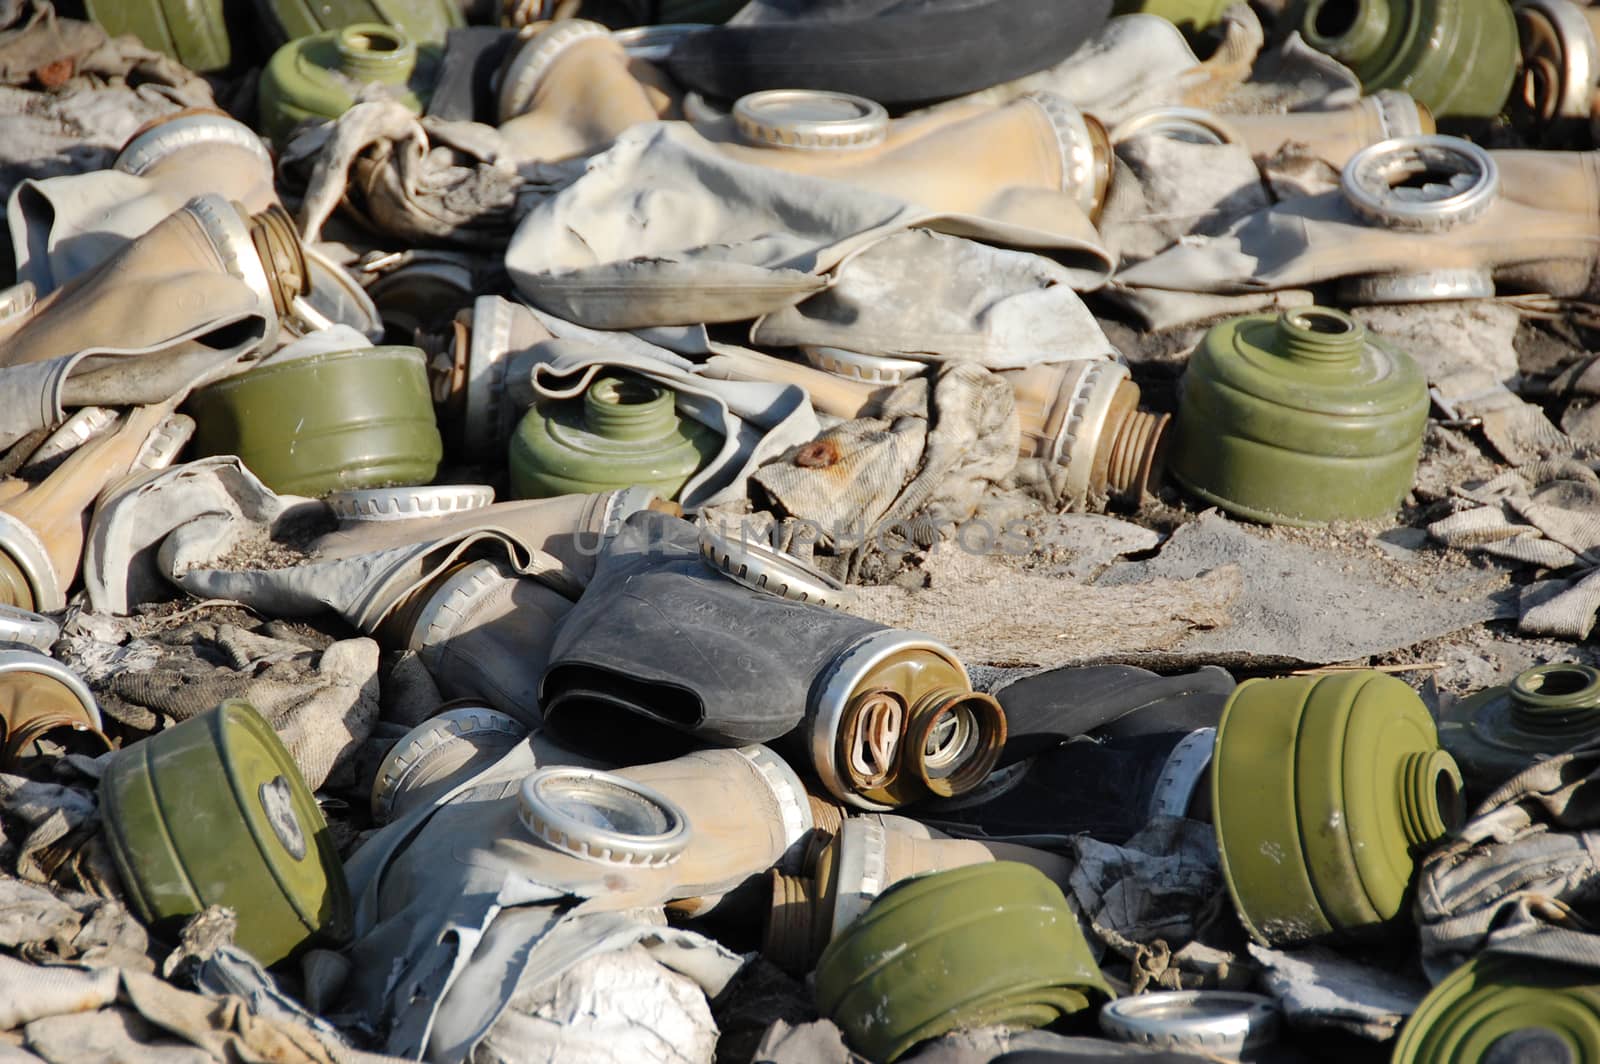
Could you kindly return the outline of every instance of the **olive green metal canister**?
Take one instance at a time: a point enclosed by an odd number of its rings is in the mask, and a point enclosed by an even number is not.
[[[1600,739],[1600,670],[1583,665],[1553,664],[1523,671],[1509,685],[1486,690],[1445,707],[1440,724],[1441,741],[1460,766],[1469,793],[1477,801],[1534,763]]]
[[[183,918],[216,904],[232,908],[238,917],[236,942],[267,966],[278,963],[314,941],[337,945],[351,934],[351,901],[343,870],[324,818],[296,766],[273,730],[249,704],[234,699],[116,753],[100,785],[100,799],[109,845],[134,908],[146,922]]]
[[[224,0],[84,0],[86,15],[113,36],[132,34],[148,47],[176,59],[192,70],[203,73],[228,68],[232,59],[230,38],[224,15]]]
[[[517,498],[539,498],[573,494],[590,494],[632,486],[651,487],[664,499],[674,499],[690,477],[721,450],[722,437],[712,429],[676,414],[674,392],[647,379],[629,375],[596,379],[581,398],[540,403],[521,420],[511,442],[509,460],[512,495]]]
[[[1117,0],[1113,9],[1115,15],[1146,14],[1159,16],[1187,30],[1198,31],[1207,29],[1219,22],[1223,14],[1234,0]]]
[[[1551,1062],[1570,1064],[1600,1064],[1600,976],[1591,969],[1569,967],[1547,961],[1485,954],[1458,969],[1435,987],[1402,1029],[1391,1059],[1392,1064],[1529,1064]]]
[[[266,485],[279,493],[320,497],[335,491],[427,484],[433,479],[442,458],[442,442],[436,423],[423,354],[415,348],[395,346],[318,354],[264,365],[206,388],[190,396],[189,409],[196,422],[195,446],[199,455],[236,454]]]
[[[1255,315],[1229,320],[1212,329],[1190,359],[1168,457],[1168,471],[1189,492],[1236,515],[1268,523],[1316,525],[1338,520],[1369,520],[1392,515],[1412,487],[1430,408],[1425,378],[1413,358],[1369,336],[1363,326],[1339,310],[1309,308],[1273,315]]]
[[[1419,697],[1403,682],[1376,672],[1362,671],[1336,675],[1245,681],[1230,698],[1217,729],[1212,772],[1213,815],[1225,879],[1244,926],[1261,943],[1274,946],[1379,933],[1403,918],[1417,851],[1444,835],[1462,819],[1461,777],[1451,757],[1439,747],[1435,725]]]
[[[366,86],[377,83],[386,86],[392,99],[416,113],[423,111],[437,70],[440,49],[435,45],[419,47],[402,30],[378,24],[358,24],[291,41],[274,54],[261,74],[259,102],[263,131],[280,145],[299,121],[308,118],[334,119],[349,109]]]
[[[270,28],[281,41],[291,41],[360,24],[378,24],[403,31],[412,41],[423,44],[442,44],[449,29],[465,25],[459,0],[256,0],[256,5]]]
[[[1519,33],[1511,4],[1505,0],[1309,0],[1301,25],[1302,35],[1311,46],[1341,61],[1357,75],[1368,94],[1387,89],[1405,91],[1439,118],[1488,119],[1498,115],[1507,102],[1520,61]]]
[[[866,913],[827,946],[816,969],[816,993],[820,1011],[842,1027],[852,1047],[876,1062],[892,1062],[920,1042],[959,1028],[994,1026],[1035,1029],[1114,997],[1092,958],[1080,926],[1059,888],[1035,868],[1015,862],[994,862],[930,874],[903,881],[879,896]]]

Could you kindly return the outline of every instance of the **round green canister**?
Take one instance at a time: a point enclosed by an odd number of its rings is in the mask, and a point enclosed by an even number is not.
[[[816,992],[819,1010],[840,1025],[853,1049],[882,1064],[896,1060],[918,1043],[959,1028],[994,1026],[1037,1029],[1114,997],[1093,960],[1079,924],[1059,888],[1034,867],[1014,862],[993,862],[929,874],[902,881],[880,895],[865,913],[827,946],[816,968]]]
[[[1301,24],[1302,35],[1311,46],[1339,60],[1356,74],[1368,94],[1387,89],[1405,91],[1439,118],[1492,119],[1507,103],[1520,62],[1519,34],[1512,6],[1507,0],[1309,0]]]
[[[1235,515],[1266,523],[1311,526],[1338,520],[1370,520],[1393,515],[1413,484],[1429,410],[1426,380],[1413,358],[1368,336],[1364,326],[1340,311],[1309,307],[1273,315],[1245,316],[1214,326],[1193,355],[1186,371],[1167,469],[1190,493]]]
[[[338,491],[427,484],[434,478],[443,453],[422,352],[415,348],[395,346],[319,354],[263,365],[198,391],[189,399],[189,409],[196,422],[195,445],[199,456],[234,454],[271,489],[279,493],[319,497]]]
[[[112,36],[131,34],[148,47],[176,59],[194,72],[205,73],[221,70],[229,66],[232,59],[230,36],[224,16],[224,0],[84,0],[85,14]]]
[[[698,422],[677,416],[675,392],[643,377],[624,375],[596,379],[580,399],[539,402],[520,422],[510,444],[509,462],[512,493],[515,498],[540,498],[574,494],[590,494],[633,486],[653,488],[662,499],[675,499],[689,478],[721,450],[722,435]]]
[[[1188,31],[1204,31],[1219,22],[1223,14],[1231,4],[1232,0],[1117,0],[1113,9],[1115,15],[1146,14],[1160,16]]]
[[[460,0],[256,0],[256,5],[278,41],[292,41],[328,31],[363,24],[376,24],[400,30],[412,41],[428,44],[443,44],[449,29],[466,25]]]
[[[1248,680],[1237,688],[1224,709],[1215,742],[1211,785],[1214,823],[1226,882],[1243,924],[1255,940],[1270,946],[1380,934],[1404,919],[1416,852],[1456,827],[1462,818],[1461,777],[1451,757],[1439,747],[1437,732],[1425,705],[1407,684],[1377,672],[1361,671],[1324,676]]]
[[[1529,959],[1484,955],[1461,967],[1436,986],[1404,1026],[1391,1058],[1392,1064],[1600,1064],[1600,978],[1591,970]]]
[[[1478,801],[1533,763],[1600,739],[1600,669],[1576,664],[1551,664],[1523,671],[1509,685],[1488,689],[1444,708],[1440,725],[1441,741],[1461,767],[1469,795]]]
[[[233,909],[238,919],[236,942],[265,965],[274,965],[315,941],[337,945],[351,934],[352,908],[344,873],[326,823],[308,787],[274,731],[248,703],[233,700],[145,739],[115,754],[99,791],[109,845],[135,910],[147,922],[181,919],[218,904]]]
[[[260,77],[259,102],[263,131],[280,146],[299,121],[308,118],[336,119],[351,107],[365,87],[374,83],[387,86],[392,99],[416,113],[423,111],[437,70],[440,53],[437,45],[416,46],[403,30],[374,23],[348,26],[291,41],[272,55]]]

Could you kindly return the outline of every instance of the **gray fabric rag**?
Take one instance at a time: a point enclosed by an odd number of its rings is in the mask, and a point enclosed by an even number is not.
[[[1575,574],[1541,582],[1523,596],[1519,629],[1523,634],[1580,640],[1588,636],[1600,611],[1600,478],[1594,465],[1573,459],[1540,461],[1505,473],[1481,485],[1456,488],[1460,510],[1428,526],[1431,537],[1455,548],[1479,551],[1514,562],[1551,570],[1573,570]]]
[[[1180,818],[1158,817],[1120,847],[1082,836],[1074,837],[1071,843],[1076,862],[1071,878],[1073,899],[1086,917],[1090,932],[1109,945],[1129,941],[1147,944],[1163,939],[1184,944],[1196,937],[1199,913],[1223,890],[1215,833],[1208,824]]]
[[[120,717],[125,725],[155,730],[158,718],[181,722],[203,713],[229,698],[242,698],[255,707],[280,736],[308,785],[314,790],[331,781],[336,785],[354,783],[352,757],[371,733],[379,715],[378,645],[370,639],[356,638],[319,646],[307,645],[281,624],[253,631],[229,624],[198,622],[170,629],[144,641],[159,653],[155,661],[116,670],[93,685],[108,698],[107,714]],[[139,722],[134,715],[139,708],[160,715]],[[80,644],[69,652],[87,653]],[[85,637],[69,637],[69,645]]]
[[[1075,288],[1096,288],[1110,275],[1111,263],[1088,220],[1064,192],[1051,197],[1047,209],[1029,211],[1029,224],[941,213],[846,183],[775,170],[730,159],[684,123],[658,123],[629,129],[605,152],[591,159],[581,177],[525,214],[506,253],[506,267],[519,291],[532,305],[580,324],[615,329],[741,321],[791,307],[829,286],[829,273],[851,256],[900,231],[916,226],[1008,246],[1050,251],[1067,270]]]
[[[468,1057],[469,1064],[712,1064],[718,1033],[702,986],[658,961],[644,945],[638,943],[585,957],[553,980],[526,979],[531,985],[516,989],[505,1012]]]
[[[51,884],[105,899],[121,898],[121,878],[99,831],[101,823],[95,792],[84,787],[33,780],[0,773],[0,853],[19,878],[31,883]]]
[[[112,968],[148,972],[155,968],[147,955],[148,937],[143,927],[121,903],[69,892],[55,893],[45,887],[0,875],[0,947],[20,954],[25,959],[45,963],[70,963],[91,968]]]
[[[1291,1026],[1305,1030],[1331,1029],[1380,1043],[1394,1038],[1404,1020],[1416,1009],[1428,991],[1423,979],[1360,962],[1324,947],[1311,947],[1284,952],[1249,944],[1250,956],[1261,965],[1264,988],[1278,999]]]
[[[1516,306],[1489,299],[1355,308],[1351,313],[1377,337],[1411,355],[1424,370],[1436,403],[1450,420],[1477,419],[1485,438],[1507,464],[1518,466],[1541,459],[1566,456],[1574,451],[1574,442],[1550,422],[1542,409],[1513,393],[1510,387],[1520,376],[1515,343],[1522,317]]]
[[[1191,143],[1157,135],[1135,135],[1116,145],[1117,171],[1099,226],[1109,248],[1120,257],[1122,267],[1152,257],[1186,237],[1217,235],[1238,219],[1271,205],[1260,174],[1247,146],[1239,144],[1212,145]]]
[[[890,534],[927,549],[975,512],[984,496],[1009,473],[1016,462],[1019,432],[1014,395],[1006,381],[971,363],[947,363],[933,380],[918,377],[893,389],[872,416],[843,423],[757,471],[753,478],[779,515],[812,523],[816,529],[815,541],[861,559],[875,552],[888,552]]]
[[[304,178],[305,192],[300,217],[304,239],[315,242],[328,220],[341,203],[372,231],[408,244],[443,242],[468,248],[503,248],[515,225],[518,196],[524,181],[503,158],[506,151],[497,130],[486,125],[421,118],[391,100],[376,99],[357,103],[334,121],[312,125],[293,138],[284,151],[279,170],[292,178]]]
[[[71,617],[55,649],[58,657],[80,674],[96,696],[104,714],[132,732],[153,732],[169,722],[186,720],[236,696],[252,703],[277,731],[313,790],[340,769],[333,781],[349,783],[350,761],[372,730],[379,714],[377,644],[369,639],[332,640],[274,620],[253,629],[227,623],[183,622],[184,614],[166,623],[81,614]]]
[[[1600,972],[1600,936],[1587,914],[1600,890],[1600,751],[1592,746],[1536,763],[1501,786],[1482,803],[1468,823],[1436,847],[1420,864],[1414,910],[1420,933],[1424,967],[1436,982],[1473,957],[1491,953],[1578,966]]]
[[[0,141],[0,203],[21,180],[89,171],[109,166],[123,143],[146,122],[185,108],[214,108],[217,104],[207,83],[174,60],[146,48],[133,36],[110,38],[95,24],[57,17],[49,4],[30,0],[28,23],[0,35],[0,121],[7,133]],[[68,79],[44,93],[19,87],[33,81],[38,70],[65,60]],[[0,251],[0,288],[9,282],[4,253]]]
[[[1070,272],[1044,256],[1001,249],[919,228],[892,235],[838,266],[832,286],[802,303],[765,316],[752,327],[751,342],[763,346],[824,346],[881,355],[973,361],[993,370],[1068,360],[1113,358],[1116,352],[1073,288]]]

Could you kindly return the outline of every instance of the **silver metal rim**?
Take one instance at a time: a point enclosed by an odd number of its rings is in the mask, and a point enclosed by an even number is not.
[[[1566,0],[1515,0],[1514,9],[1528,9],[1539,13],[1549,20],[1561,42],[1566,67],[1562,72],[1562,93],[1556,112],[1558,117],[1588,119],[1591,115],[1591,105],[1600,76],[1600,45],[1588,20],[1583,13],[1583,5]]]
[[[394,745],[380,765],[371,791],[371,807],[374,817],[381,822],[388,821],[396,798],[404,788],[406,781],[440,749],[445,745],[486,733],[522,737],[528,735],[528,728],[510,716],[485,706],[467,706],[446,711],[413,728]]]
[[[406,649],[420,653],[431,667],[431,652],[451,637],[470,614],[473,602],[498,586],[516,579],[501,563],[492,559],[480,559],[465,566],[440,583],[419,611],[406,638]]]
[[[38,613],[0,604],[0,643],[12,643],[30,647],[47,654],[60,635],[60,628],[56,623]]]
[[[804,784],[789,764],[766,747],[758,745],[737,750],[738,754],[748,760],[761,776],[779,807],[781,819],[784,827],[786,848],[800,841],[815,825],[810,803]]]
[[[1341,188],[1352,209],[1367,222],[1390,228],[1419,231],[1442,231],[1478,218],[1494,203],[1499,191],[1499,169],[1489,152],[1462,138],[1437,135],[1398,137],[1364,148],[1349,160],[1341,175]],[[1469,176],[1471,183],[1465,190],[1435,200],[1417,201],[1397,197],[1391,186],[1391,178],[1422,168],[1435,168]]]
[[[777,89],[748,94],[736,102],[732,112],[737,129],[748,142],[756,146],[799,151],[859,150],[883,143],[888,137],[889,115],[882,105],[860,96],[816,90],[791,90]],[[855,117],[835,119],[802,119],[783,116],[782,108],[797,103],[825,103],[855,110]]]
[[[835,938],[865,913],[872,903],[887,888],[886,830],[879,822],[867,817],[852,817],[846,819],[840,829],[835,859],[836,879],[833,911],[830,918],[830,940]]]
[[[525,112],[542,82],[561,55],[571,46],[583,40],[612,37],[612,32],[606,27],[594,22],[574,19],[557,23],[523,43],[511,63],[505,70],[498,96],[499,121],[503,123]]]
[[[25,314],[35,306],[38,300],[37,288],[32,281],[25,281],[0,290],[0,324]]]
[[[911,359],[854,352],[839,348],[822,346],[806,346],[801,349],[807,360],[813,367],[845,378],[881,386],[892,386],[923,375],[929,368],[928,364]]]
[[[216,114],[194,114],[175,118],[136,136],[124,145],[112,165],[113,169],[140,177],[152,166],[174,152],[205,144],[222,144],[241,148],[255,155],[262,165],[269,182],[273,173],[272,157],[259,136],[245,125],[228,116]]]
[[[1187,134],[1201,144],[1222,145],[1243,143],[1240,135],[1214,113],[1199,108],[1172,106],[1152,108],[1135,114],[1114,126],[1108,136],[1114,146],[1137,136],[1153,135],[1176,140],[1188,139],[1178,134]]]
[[[1193,1048],[1234,1053],[1267,1045],[1277,1038],[1282,1014],[1275,1000],[1264,995],[1226,991],[1155,992],[1119,999],[1105,1006],[1099,1015],[1103,1032],[1120,1041],[1166,1048]]]
[[[1370,106],[1375,113],[1387,139],[1425,135],[1417,103],[1408,93],[1386,89],[1365,98],[1362,102],[1363,106]]]
[[[462,432],[464,448],[469,457],[484,457],[494,453],[503,438],[509,438],[509,425],[502,426],[504,404],[506,357],[509,353],[514,305],[498,296],[481,296],[474,303],[470,336]]]
[[[251,237],[247,222],[229,202],[219,195],[209,194],[190,199],[183,209],[195,217],[210,238],[229,273],[245,283],[256,295],[262,312],[269,323],[269,334],[261,346],[268,351],[281,323],[277,319],[271,285]]]
[[[612,36],[631,58],[658,63],[667,59],[678,42],[697,33],[713,28],[711,24],[699,23],[669,23],[620,29],[613,32]]]
[[[691,91],[683,99],[682,108],[685,118],[693,124],[702,125],[711,124],[728,117],[728,112],[715,106],[700,93]]]
[[[153,432],[146,438],[130,468],[130,475],[164,470],[171,467],[197,430],[196,422],[186,414],[176,413],[167,416]]]
[[[1064,466],[1067,472],[1064,495],[1072,505],[1083,506],[1092,484],[1094,460],[1113,400],[1120,385],[1131,376],[1127,366],[1113,362],[1084,362],[1074,383],[1067,413],[1051,448],[1050,458],[1052,463]]]
[[[66,456],[94,439],[114,430],[119,420],[118,411],[103,407],[83,407],[74,412],[64,423],[47,437],[29,457],[22,469],[26,470],[38,467],[55,459]]]
[[[519,819],[535,837],[558,849],[589,861],[638,867],[664,867],[674,862],[689,844],[691,832],[688,816],[676,802],[656,789],[611,772],[573,767],[554,767],[535,771],[525,778],[519,790]],[[565,785],[597,783],[626,794],[629,800],[652,807],[663,815],[669,825],[665,831],[651,835],[628,834],[601,827],[572,816],[552,803],[552,797]]]
[[[59,682],[68,689],[83,707],[87,716],[91,719],[93,730],[100,731],[103,727],[102,716],[92,693],[85,683],[77,674],[48,655],[25,649],[0,649],[0,675],[11,673],[32,673],[46,676]]]
[[[608,543],[620,533],[623,525],[630,516],[648,510],[651,503],[659,499],[659,494],[654,489],[638,486],[610,491],[605,497],[599,532],[601,546]]]
[[[60,584],[43,543],[32,529],[9,513],[0,510],[0,549],[20,568],[27,579],[34,598],[34,606],[39,612],[52,613],[66,608],[65,590]]]
[[[1171,751],[1163,767],[1151,800],[1149,816],[1153,818],[1159,816],[1186,817],[1200,783],[1212,761],[1216,732],[1216,728],[1203,728],[1186,735]]]
[[[1438,270],[1419,274],[1367,275],[1342,279],[1340,286],[1340,300],[1355,305],[1397,303],[1415,303],[1490,298],[1495,295],[1496,289],[1492,271],[1487,269]]]
[[[404,521],[437,517],[482,509],[494,502],[494,489],[486,485],[438,485],[419,487],[339,491],[322,499],[342,522],[353,523]]]
[[[842,584],[799,559],[761,544],[735,537],[725,537],[708,525],[701,525],[699,531],[699,548],[702,559],[712,570],[750,589],[797,602],[838,610],[854,598],[851,592]]]
[[[805,727],[811,761],[819,779],[830,793],[844,803],[874,812],[890,811],[892,806],[872,801],[846,787],[834,758],[840,725],[852,692],[869,671],[885,658],[906,649],[922,649],[940,657],[965,676],[964,667],[949,649],[926,634],[894,629],[884,629],[864,636],[830,662],[816,688],[817,692],[808,706]]]
[[[1086,214],[1092,214],[1098,204],[1098,190],[1095,178],[1097,165],[1095,137],[1090,132],[1089,121],[1081,110],[1062,97],[1050,92],[1035,92],[1024,97],[1041,108],[1056,135],[1061,154],[1064,190],[1073,193]]]

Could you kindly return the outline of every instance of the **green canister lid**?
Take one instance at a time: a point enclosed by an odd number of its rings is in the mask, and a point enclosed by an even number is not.
[[[1360,671],[1332,675],[1248,680],[1237,688],[1225,706],[1216,737],[1212,775],[1213,816],[1225,880],[1243,924],[1255,940],[1274,947],[1330,938],[1371,937],[1404,920],[1416,853],[1458,825],[1462,817],[1461,777],[1451,757],[1439,748],[1437,732],[1425,705],[1407,684],[1378,672]]]
[[[408,38],[420,44],[443,44],[450,29],[466,25],[461,0],[256,0],[256,5],[279,41],[293,41],[328,31],[364,24],[377,24],[403,31]]]
[[[1600,1064],[1600,976],[1593,970],[1546,961],[1485,954],[1464,965],[1440,982],[1406,1023],[1395,1046],[1391,1064]]]
[[[100,797],[109,845],[135,910],[146,922],[175,921],[217,904],[233,909],[238,919],[236,942],[266,966],[278,963],[314,941],[337,945],[349,937],[353,910],[343,870],[321,811],[286,749],[267,722],[246,702],[232,699],[207,712],[117,752],[101,783]]]
[[[280,146],[297,123],[306,118],[334,119],[349,109],[368,85],[386,85],[388,96],[417,114],[426,106],[441,54],[437,46],[418,46],[400,29],[370,22],[331,30],[291,41],[274,53],[261,74],[259,102],[263,131]]]
[[[193,71],[207,73],[224,69],[230,65],[232,58],[230,35],[224,16],[224,0],[84,0],[85,14],[113,37],[130,34],[138,38],[145,46],[175,59]]]
[[[189,409],[196,422],[195,447],[199,456],[235,454],[269,487],[278,493],[320,497],[333,492],[426,484],[434,478],[443,455],[423,354],[415,348],[394,346],[325,353],[264,364],[196,392],[189,398]]]
[[[1368,520],[1392,515],[1412,487],[1427,420],[1429,399],[1424,375],[1411,357],[1369,336],[1362,325],[1336,309],[1306,308],[1277,315],[1253,315],[1230,320],[1212,329],[1192,357],[1184,379],[1167,469],[1189,492],[1236,515],[1263,522],[1308,526],[1339,520]]]
[[[1489,689],[1445,707],[1440,725],[1441,740],[1460,766],[1470,793],[1479,800],[1534,763],[1600,739],[1600,668],[1574,664],[1548,664],[1523,671],[1508,685]]]
[[[512,495],[517,498],[541,498],[572,494],[590,494],[633,486],[652,488],[664,499],[674,499],[691,476],[722,449],[722,435],[694,420],[679,417],[675,409],[676,395],[669,389],[643,377],[621,375],[596,379],[581,398],[539,403],[523,417],[512,438],[509,460]]]
[[[1059,887],[1034,867],[1016,862],[992,862],[924,875],[900,882],[879,896],[865,913],[826,947],[815,971],[818,1008],[842,1027],[851,1046],[876,1062],[893,1062],[920,1042],[960,1028],[995,1026],[1036,1029],[1114,997],[1093,959],[1082,930]]]
[[[1356,74],[1368,94],[1387,88],[1406,92],[1440,118],[1494,119],[1506,104],[1520,63],[1519,33],[1512,5],[1505,0],[1308,0],[1300,27],[1307,44],[1336,58]]]

